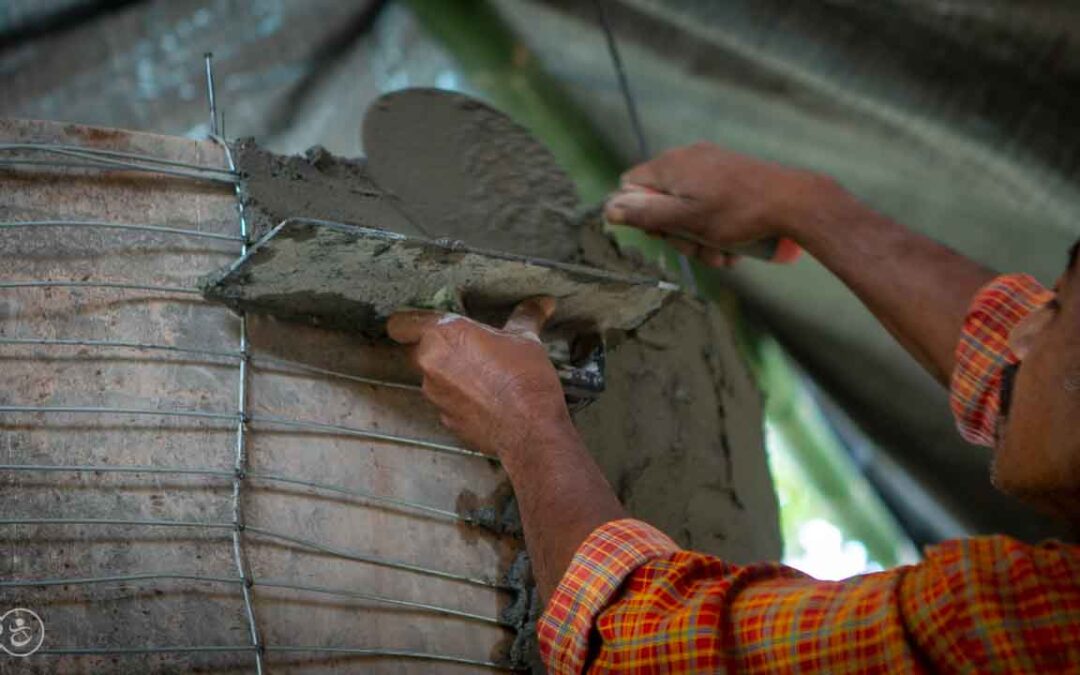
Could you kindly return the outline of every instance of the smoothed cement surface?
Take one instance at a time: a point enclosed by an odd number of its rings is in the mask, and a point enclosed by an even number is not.
[[[433,89],[415,88],[383,95],[370,106],[363,122],[363,142],[373,179],[399,199],[403,209],[419,222],[432,238],[449,237],[489,249],[563,261],[574,253],[577,227],[574,220],[578,199],[574,183],[557,165],[551,152],[522,127],[481,101],[456,93]]]

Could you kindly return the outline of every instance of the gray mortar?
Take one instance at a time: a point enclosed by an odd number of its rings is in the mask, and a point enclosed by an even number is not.
[[[515,670],[526,670],[536,675],[542,675],[546,672],[540,656],[537,634],[537,623],[543,608],[532,572],[530,559],[527,552],[522,549],[513,560],[504,579],[505,583],[513,589],[515,594],[514,600],[500,614],[500,619],[516,627],[517,632],[502,658]]]
[[[257,243],[243,259],[202,283],[205,294],[214,299],[287,318],[313,318],[322,325],[378,335],[382,324],[393,312],[406,307],[440,308],[475,314],[474,310],[508,310],[525,297],[548,294],[560,300],[549,326],[588,333],[614,328],[626,330],[636,327],[658,310],[674,288],[644,277],[629,277],[578,265],[526,259],[512,254],[480,251],[451,243],[402,238],[398,234],[341,224],[305,221],[287,221]]]
[[[474,246],[555,260],[566,260],[574,255],[577,228],[574,216],[579,201],[574,184],[556,162],[554,156],[525,129],[500,112],[479,101],[460,94],[432,89],[409,89],[384,95],[369,107],[363,123],[363,145],[370,162],[370,175],[384,188],[395,194],[414,219],[422,223],[432,237],[456,238]]]
[[[401,210],[395,198],[375,184],[369,173],[366,160],[335,157],[317,145],[303,155],[283,156],[261,149],[251,138],[239,140],[233,147],[235,163],[243,179],[242,188],[252,240],[257,239],[284,220],[291,217],[320,219],[386,229],[414,235],[424,234]]]
[[[777,503],[764,449],[762,398],[736,346],[728,321],[718,306],[682,295],[662,308],[648,323],[618,340],[618,346],[607,351],[607,391],[587,408],[575,414],[575,424],[627,510],[673,537],[678,544],[740,563],[779,559],[781,552]],[[660,273],[631,252],[625,256],[603,232],[599,220],[591,220],[580,231],[580,261],[624,273]]]

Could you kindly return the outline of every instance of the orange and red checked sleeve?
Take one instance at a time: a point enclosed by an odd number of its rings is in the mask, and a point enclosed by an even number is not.
[[[679,549],[671,540],[647,524],[631,519],[603,524],[584,541],[552,597],[538,627],[541,652],[550,673],[778,673],[1071,672],[1080,659],[1080,548],[1053,543],[1035,547],[1004,537],[986,537],[947,543],[928,550],[925,563],[836,582],[817,581],[781,564],[732,565],[714,557]]]
[[[751,672],[767,668],[774,672],[822,669],[837,661],[860,665],[858,672],[889,672],[890,666],[910,665],[896,598],[900,573],[883,573],[844,583],[820,582],[776,562],[738,566],[707,555],[682,550],[656,529],[638,520],[619,520],[600,526],[581,546],[540,621],[538,630],[541,651],[550,673],[656,673]]]
[[[981,289],[974,298],[965,319],[955,354],[956,365],[950,382],[950,404],[961,436],[970,443],[988,446],[994,445],[998,412],[1000,408],[1000,388],[1005,367],[1019,362],[1008,346],[1008,339],[1012,329],[1034,310],[1050,301],[1055,295],[1028,274],[1012,274],[998,277]]]

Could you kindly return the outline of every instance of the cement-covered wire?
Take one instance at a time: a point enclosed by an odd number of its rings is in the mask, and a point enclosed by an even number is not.
[[[143,166],[121,162],[113,162],[96,159],[89,159],[81,161],[63,160],[30,160],[18,158],[0,158],[0,166],[44,166],[60,168],[69,168],[103,170],[124,170],[158,174],[194,180],[201,180],[218,183],[231,184],[236,183],[233,179],[184,170],[172,169],[161,167]]]
[[[362,600],[392,606],[418,610],[480,622],[512,629],[513,625],[500,619],[438,605],[395,598],[345,589],[295,583],[276,579],[252,579],[252,586],[273,588]],[[244,585],[244,581],[238,578],[173,572],[158,572],[88,577],[66,577],[0,580],[0,588],[24,588],[118,584],[135,583],[149,581],[180,581],[232,585]]]
[[[142,408],[114,407],[49,405],[39,406],[9,405],[0,405],[0,413],[84,414],[111,415],[156,416],[191,418],[199,418],[235,421],[239,415],[233,413],[192,410],[177,410]]]
[[[285,476],[279,474],[255,471],[246,471],[246,479],[274,483],[302,486],[316,490],[358,498],[374,503],[420,513],[451,521],[475,524],[473,519],[448,510],[413,501],[378,495],[365,490],[353,489],[331,484]],[[179,475],[204,475],[231,479],[235,477],[235,469],[229,470],[204,467],[180,467],[137,465],[65,465],[43,464],[0,464],[0,471],[17,472],[87,473],[91,472],[132,474]]]
[[[316,645],[267,645],[261,649],[266,652],[303,652],[310,653],[347,655],[360,657],[409,659],[463,664],[511,672],[515,671],[509,665],[491,661],[418,651],[324,646]],[[104,647],[52,647],[39,649],[35,655],[72,656],[119,655],[135,655],[181,653],[240,653],[250,651],[260,653],[259,649],[250,645],[196,645],[192,646]]]
[[[250,416],[250,420],[258,424],[272,425],[309,430],[331,434],[338,434],[388,442],[399,443],[444,453],[481,459],[493,462],[498,462],[496,457],[457,446],[436,442],[406,437],[347,426],[309,421],[289,419],[270,415],[257,414]]]
[[[333,556],[377,566],[499,590],[515,590],[511,587],[490,580],[366,554],[323,544],[266,528],[244,525],[243,531],[275,540],[294,544]],[[236,527],[232,522],[178,520],[164,519],[93,518],[79,517],[22,517],[22,518],[0,518],[0,525],[80,525],[185,528],[209,530],[224,530],[235,531]]]
[[[78,220],[40,220],[36,221],[16,221],[0,222],[0,230],[24,229],[54,227],[62,227],[92,229],[109,229],[129,231],[141,231],[182,236],[239,242],[244,240],[239,236],[190,229],[146,224],[108,222],[104,221]]]
[[[182,573],[139,573],[137,574],[115,575],[93,577],[49,578],[6,580],[0,581],[0,588],[11,587],[37,587],[89,585],[167,580],[190,581],[240,585],[242,581],[233,577],[220,577]]]
[[[271,652],[302,652],[329,653],[358,656],[402,658],[464,664],[507,671],[515,670],[508,665],[491,661],[406,650],[399,650],[372,648],[331,647],[290,645],[267,646],[266,651]]]
[[[0,519],[0,525],[83,525],[169,527],[203,529],[232,529],[233,525],[229,523],[206,521],[191,521],[160,519],[130,519],[108,518],[76,518],[72,517],[56,518],[35,518],[6,518]]]
[[[108,340],[75,339],[59,338],[20,338],[0,337],[0,345],[81,346],[152,351],[162,351],[228,358],[241,358],[241,353],[237,350],[217,350],[150,343]],[[374,386],[414,391],[421,390],[418,385],[336,371],[282,358],[251,354],[248,358],[254,366],[266,369],[272,366],[294,369]]]
[[[237,351],[225,350],[215,350],[159,344],[135,342],[106,340],[70,339],[24,338],[0,337],[0,345],[21,346],[38,346],[61,347],[73,346],[137,350],[144,351],[160,351],[203,356],[227,358],[239,358],[241,354]]]
[[[83,163],[82,168],[122,169],[156,173],[187,178],[232,184],[238,183],[239,179],[234,171],[145,155],[70,145],[33,143],[0,143],[0,151],[28,152],[54,155],[79,160]],[[1,165],[41,164],[45,162],[18,157],[2,157],[0,161]],[[63,166],[63,162],[54,162],[48,164]]]
[[[91,156],[123,160],[139,161],[144,163],[190,169],[224,174],[232,176],[237,175],[235,170],[174,160],[150,155],[67,144],[29,143],[0,143],[0,150],[20,150],[43,151]]]
[[[54,647],[42,648],[36,651],[34,655],[73,656],[118,655],[137,655],[175,653],[222,653],[256,651],[255,647],[248,645],[192,645],[190,646],[157,646],[135,647]]]
[[[252,362],[258,367],[262,364],[291,367],[296,369],[318,374],[347,380],[368,385],[420,392],[421,388],[419,385],[345,373],[284,359],[262,355],[252,355]]]
[[[200,291],[196,288],[159,285],[135,284],[116,282],[79,281],[61,280],[33,280],[29,281],[8,281],[0,282],[0,289],[31,288],[102,288],[124,290],[133,290],[166,293],[174,293],[200,295]]]
[[[515,628],[513,624],[491,617],[437,605],[398,599],[367,593],[345,589],[299,584],[274,580],[256,579],[254,583],[257,587],[277,588],[342,597],[346,597],[394,606],[431,612],[499,626],[511,629]]]
[[[367,491],[346,488],[319,482],[293,478],[277,474],[254,471],[249,471],[247,475],[248,479],[296,485],[347,496],[360,498],[374,503],[417,511],[444,519],[468,523],[473,523],[472,519],[455,512],[407,500],[377,495]]]
[[[51,472],[70,473],[91,472],[135,474],[139,473],[173,475],[204,475],[224,477],[233,477],[234,471],[230,470],[199,467],[167,467],[140,465],[58,465],[36,464],[0,464],[0,471],[21,472]]]
[[[456,446],[353,427],[279,417],[270,415],[246,415],[249,422],[308,430],[320,433],[345,435],[406,445],[445,453],[484,459],[488,461],[497,461],[493,457]],[[48,405],[35,406],[19,405],[0,405],[0,413],[87,414],[188,417],[235,421],[241,418],[240,412],[227,412],[149,408]]]
[[[343,548],[330,546],[314,541],[255,526],[247,526],[244,531],[269,538],[294,544],[333,556],[382,567],[455,581],[500,590],[514,590],[512,587],[486,579],[436,569],[404,562],[373,556]]]

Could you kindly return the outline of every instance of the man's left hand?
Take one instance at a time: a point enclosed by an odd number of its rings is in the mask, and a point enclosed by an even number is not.
[[[555,309],[555,299],[548,297],[538,297],[520,302],[501,331],[456,314],[428,311],[402,311],[393,315],[388,322],[388,333],[395,341],[412,346],[412,360],[423,376],[422,393],[440,410],[442,422],[472,448],[488,454],[497,455],[524,447],[531,437],[561,431],[572,425],[558,377],[538,336]]]

